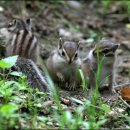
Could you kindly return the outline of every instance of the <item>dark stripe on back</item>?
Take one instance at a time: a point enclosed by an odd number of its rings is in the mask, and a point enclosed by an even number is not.
[[[12,51],[15,55],[16,50],[16,46],[17,46],[18,39],[20,32],[17,32],[15,41],[14,42],[13,49],[12,47],[13,51]],[[14,37],[13,36],[13,38],[14,38]],[[12,40],[13,40],[13,39],[12,38]]]
[[[23,51],[23,47],[26,40],[27,34],[28,36],[28,31],[26,30],[24,30],[23,36],[20,44],[19,45],[19,54],[21,57],[22,53],[26,53],[24,52]]]
[[[36,41],[34,44],[35,44],[33,48],[31,48],[30,53],[30,54],[34,53],[37,46],[37,45]]]
[[[34,35],[33,34],[29,40],[28,44],[25,50],[25,54],[28,54],[31,46],[34,39]]]

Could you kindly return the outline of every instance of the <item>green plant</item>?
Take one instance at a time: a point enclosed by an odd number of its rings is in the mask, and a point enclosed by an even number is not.
[[[86,98],[82,101],[78,99],[74,99],[72,100],[80,104],[77,108],[74,109],[74,113],[68,110],[64,110],[60,101],[60,99],[55,85],[51,79],[44,65],[43,69],[45,73],[51,95],[49,95],[49,99],[51,97],[54,101],[54,103],[50,110],[52,110],[49,116],[47,117],[43,115],[39,115],[39,111],[41,113],[44,108],[45,111],[45,107],[43,106],[43,102],[48,98],[48,94],[47,93],[39,92],[39,90],[32,90],[27,84],[26,76],[21,73],[22,72],[13,71],[9,71],[7,75],[5,72],[7,72],[5,70],[9,69],[14,65],[15,65],[17,58],[17,56],[13,56],[15,57],[11,57],[0,60],[0,67],[2,71],[0,77],[1,77],[0,86],[0,115],[1,113],[0,120],[0,127],[4,129],[8,129],[13,128],[17,129],[25,127],[26,128],[51,128],[52,124],[54,125],[52,122],[58,123],[60,128],[63,129],[67,128],[70,129],[81,129],[79,128],[90,129],[95,128],[99,129],[107,120],[106,116],[105,116],[110,110],[108,106],[100,101],[98,96],[92,96],[92,97],[91,101],[86,99]],[[85,88],[86,82],[86,81],[81,71],[78,72],[82,75],[81,76],[83,81],[83,85]],[[17,77],[15,81],[13,80],[9,80],[8,77],[10,75],[14,77]],[[27,125],[30,124],[32,125]]]
[[[107,7],[110,6],[111,2],[111,0],[103,0],[102,2],[103,6]]]
[[[63,109],[59,99],[55,88],[56,88],[49,75],[45,67],[43,65],[43,69],[47,77],[47,80],[49,84],[50,90],[52,90],[52,93],[54,97],[54,101],[55,101],[58,107],[55,107],[54,111],[53,109],[53,114],[55,121],[59,124],[61,129],[67,128],[70,129],[77,129],[81,128],[90,129],[99,129],[105,122],[106,124],[107,118],[104,116],[110,112],[110,107],[100,101],[99,99],[98,92],[98,83],[100,74],[101,66],[103,59],[101,63],[99,62],[99,66],[98,71],[96,75],[96,91],[93,92],[93,95],[91,101],[85,99],[84,102],[80,101],[81,100],[77,101],[77,99],[75,100],[79,103],[81,103],[81,105],[75,109],[74,113],[68,110],[65,110]],[[83,88],[87,85],[85,77],[84,78],[83,73],[80,69],[79,72],[81,76],[83,83]],[[88,118],[88,120],[84,120],[84,116],[87,116]],[[97,106],[98,103],[98,108]]]
[[[40,95],[38,90],[33,90],[29,87],[27,85],[26,76],[24,75],[20,72],[14,71],[10,71],[6,74],[7,71],[5,70],[11,69],[12,66],[14,66],[17,60],[18,56],[14,56],[10,57],[0,60],[0,65],[1,71],[0,80],[1,78],[0,85],[0,114],[1,112],[0,121],[0,128],[6,129],[15,128],[20,128],[20,124],[21,124],[23,120],[21,119],[24,119],[24,124],[29,123],[30,118],[32,120],[32,124],[30,128],[37,128],[37,125],[36,120],[38,120],[37,118],[38,110],[39,106],[42,110],[42,105],[38,105],[40,104],[45,100],[46,96],[46,94],[41,92]],[[9,75],[14,76],[12,77],[16,76],[15,81],[12,79],[8,79]],[[26,110],[29,112],[25,114],[21,114]],[[27,114],[31,113],[31,117]],[[43,117],[39,118],[42,119],[42,118]],[[25,109],[24,111],[22,110]],[[25,118],[22,118],[23,117]],[[34,118],[31,118],[32,117]]]

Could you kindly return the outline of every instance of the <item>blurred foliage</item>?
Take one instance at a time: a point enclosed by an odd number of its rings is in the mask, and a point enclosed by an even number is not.
[[[106,123],[107,119],[106,116],[110,111],[110,107],[105,104],[99,100],[98,101],[98,97],[92,97],[92,99],[96,100],[96,104],[86,99],[83,101],[73,98],[73,101],[79,103],[78,107],[72,112],[68,110],[64,110],[62,105],[59,99],[59,95],[57,93],[56,88],[51,79],[45,67],[43,66],[44,71],[46,74],[46,78],[49,85],[49,89],[51,93],[48,98],[46,93],[42,92],[40,92],[36,89],[37,90],[32,90],[32,89],[28,87],[25,75],[22,74],[16,71],[11,71],[7,74],[6,75],[5,71],[1,71],[0,76],[0,116],[0,128],[5,129],[11,129],[30,128],[34,129],[39,128],[51,128],[58,124],[59,128],[63,129],[67,128],[68,129],[80,129],[78,128],[90,129],[94,128],[99,129],[102,125]],[[17,56],[13,56],[0,60],[0,68],[1,70],[10,69],[16,62],[18,57]],[[50,99],[51,95],[53,96],[54,104],[50,106],[50,108],[44,106],[44,101],[45,103],[46,99]],[[10,74],[15,77],[16,76],[17,81],[11,80],[9,80],[8,77]],[[47,116],[45,116],[44,112],[50,114]],[[83,118],[87,115],[89,120]],[[98,103],[98,107],[96,106]]]
[[[112,1],[113,0],[103,0],[102,2],[103,6],[108,7],[113,6],[114,3],[116,7],[116,5],[118,5],[120,10],[119,11],[123,12],[121,13],[126,13],[130,15],[130,1],[128,0]]]

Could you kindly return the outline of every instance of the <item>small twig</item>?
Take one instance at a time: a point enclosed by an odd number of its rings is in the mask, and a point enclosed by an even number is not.
[[[124,101],[120,95],[119,94],[119,97],[126,106],[130,108],[130,106],[125,100]]]
[[[116,92],[115,88],[114,91],[114,93],[116,93],[121,101],[129,108],[130,108],[130,105],[124,100],[122,98],[119,94],[120,93]],[[129,84],[130,84],[130,83],[129,82]]]
[[[126,87],[124,86],[130,85],[130,82],[122,84],[120,84],[112,87],[116,90],[124,87]]]

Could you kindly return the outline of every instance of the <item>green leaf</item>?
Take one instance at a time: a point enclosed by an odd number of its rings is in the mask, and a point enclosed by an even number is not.
[[[34,106],[41,108],[42,106],[42,104],[40,103],[36,103],[38,104],[34,104]]]
[[[15,65],[15,64],[17,60],[18,56],[10,56],[12,57],[5,58],[1,60],[0,61],[0,67],[4,69],[7,68],[7,69]]]
[[[18,110],[18,106],[15,104],[7,104],[3,105],[0,109],[0,111],[3,115],[8,117],[12,114],[17,110]]]
[[[88,77],[85,77],[82,70],[80,69],[78,69],[79,74],[82,80],[82,86],[83,90],[87,89],[88,81]]]
[[[72,116],[70,112],[71,111],[66,111],[65,114],[65,118],[69,123],[71,121],[72,117]]]
[[[98,127],[99,126],[100,126],[106,123],[107,119],[104,119],[97,122]]]
[[[82,112],[83,114],[84,107],[83,106],[79,106],[78,108],[77,106],[76,113],[81,115]]]
[[[85,129],[89,129],[90,127],[89,123],[84,121],[83,122],[83,127],[84,125]]]
[[[84,105],[84,103],[80,100],[75,98],[71,98],[72,101],[82,105]]]
[[[93,43],[94,41],[94,39],[93,38],[89,38],[85,41],[88,43]]]
[[[23,102],[23,99],[22,99],[17,96],[12,96],[11,99],[16,102],[21,103],[19,102]]]
[[[22,72],[14,71],[9,74],[15,76],[19,77],[23,75]]]
[[[108,105],[104,104],[102,104],[101,107],[106,113],[109,113],[110,111],[110,107]]]
[[[0,83],[0,87],[4,82],[4,80],[1,80]]]
[[[124,117],[126,120],[127,121],[130,123],[130,117],[126,115],[121,116]]]
[[[4,69],[6,68],[10,68],[10,64],[2,60],[0,60],[0,67]]]
[[[91,101],[86,99],[85,100],[85,105],[87,106],[91,106]]]

